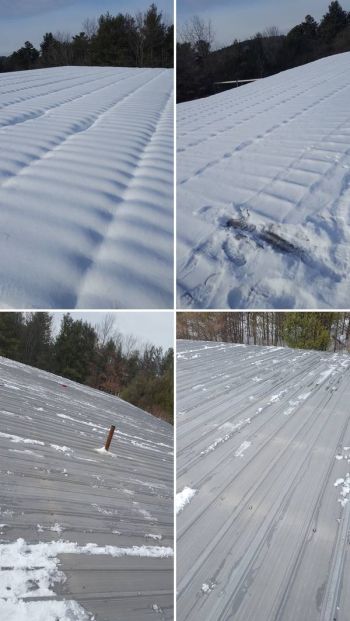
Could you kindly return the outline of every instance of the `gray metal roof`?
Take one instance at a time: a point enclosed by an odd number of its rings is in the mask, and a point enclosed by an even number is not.
[[[350,359],[348,355],[270,347],[245,346],[226,343],[179,341],[177,368],[177,492],[189,487],[197,492],[177,516],[178,620],[235,621],[348,621],[350,606],[350,563],[349,544],[350,514],[350,420]]]
[[[0,523],[0,554],[4,545],[22,538],[29,543],[64,540],[84,545],[89,543],[124,548],[148,546],[173,547],[173,431],[169,424],[117,398],[59,377],[0,357]],[[67,579],[54,587],[55,593],[47,600],[75,600],[98,621],[136,621],[148,619],[171,619],[173,604],[173,557],[153,558],[134,556],[113,557],[107,554],[62,554],[60,567]],[[117,426],[110,450],[114,455],[100,454],[94,450],[103,446],[108,428],[112,423]],[[5,573],[0,571],[0,586]]]

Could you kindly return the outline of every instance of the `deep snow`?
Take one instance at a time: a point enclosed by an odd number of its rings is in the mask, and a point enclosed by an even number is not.
[[[178,300],[178,306],[200,308],[347,308],[350,302],[350,53],[343,53],[208,98],[177,105],[177,144]]]
[[[61,67],[0,75],[0,306],[7,308],[170,308],[173,301],[173,71],[166,69],[79,67]]]

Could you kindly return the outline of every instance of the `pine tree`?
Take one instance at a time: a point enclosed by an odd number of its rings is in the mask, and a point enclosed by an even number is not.
[[[22,357],[22,361],[30,365],[47,370],[51,370],[51,356],[53,343],[52,342],[52,315],[45,312],[32,313],[27,316],[23,332]]]
[[[142,30],[142,34],[144,39],[144,61],[146,66],[155,67],[161,65],[162,59],[162,51],[166,37],[166,28],[162,20],[162,13],[158,11],[157,6],[153,3],[144,15]]]
[[[60,331],[56,340],[54,348],[55,356],[55,368],[56,372],[72,380],[83,383],[87,380],[91,366],[94,361],[97,336],[95,329],[87,323],[80,320],[74,320],[70,314],[65,314],[62,321]]]
[[[15,360],[20,360],[21,341],[23,329],[23,317],[22,313],[14,312],[0,312],[0,355]]]
[[[341,6],[337,0],[333,0],[330,4],[328,8],[328,12],[324,15],[321,21],[319,30],[321,37],[327,41],[329,41],[335,37],[340,31],[344,29],[349,22],[348,14]]]
[[[329,348],[331,337],[331,330],[335,317],[334,313],[321,313],[313,312],[307,313],[293,312],[286,315],[284,326],[284,338],[287,344],[292,347],[305,349],[326,350]]]

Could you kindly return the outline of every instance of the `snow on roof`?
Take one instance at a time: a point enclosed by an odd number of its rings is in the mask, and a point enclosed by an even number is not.
[[[348,621],[350,596],[347,586],[350,564],[346,550],[350,521],[350,409],[350,356],[344,353],[332,354],[323,352],[193,341],[178,341],[177,384],[177,492],[190,488],[197,491],[177,517],[177,572],[178,588],[177,617],[179,621],[218,620],[222,621],[256,619],[260,621],[307,619],[311,621]]]
[[[0,100],[0,289],[2,306],[9,308],[168,308],[173,306],[173,255],[172,251],[173,215],[173,71],[169,69],[152,69],[97,67],[61,67],[2,74]]]
[[[92,618],[115,621],[117,610],[121,619],[137,621],[155,617],[155,609],[163,611],[164,619],[172,618],[173,590],[173,432],[169,424],[117,398],[46,372],[0,357],[0,480],[0,607],[8,621],[72,619],[78,621]],[[95,451],[103,445],[111,423],[117,426],[109,454]]]
[[[185,307],[208,308],[348,308],[350,261],[348,252],[350,233],[347,216],[350,197],[350,163],[349,142],[350,52],[322,59],[211,97],[177,105],[178,187],[177,193],[178,223],[178,283],[179,305]]]

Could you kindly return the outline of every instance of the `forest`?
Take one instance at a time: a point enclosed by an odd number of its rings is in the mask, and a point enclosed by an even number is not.
[[[229,342],[248,344],[274,346],[288,346],[293,348],[310,349],[328,351],[350,350],[350,313],[318,312],[212,312],[185,313],[177,313],[177,338],[208,341]]]
[[[117,396],[171,423],[173,422],[173,349],[164,352],[162,348],[149,344],[141,347],[132,335],[123,336],[116,328],[113,314],[106,315],[103,322],[97,326],[92,326],[87,322],[74,318],[68,313],[63,316],[58,331],[55,327],[53,315],[45,312],[22,313],[18,312],[1,312],[0,317],[0,355],[59,375],[72,380]]]
[[[258,79],[334,54],[350,51],[350,12],[344,10],[338,1],[334,0],[330,3],[328,10],[318,23],[310,14],[306,16],[303,22],[296,25],[286,34],[281,33],[277,27],[273,26],[255,34],[249,40],[241,41],[235,39],[231,45],[215,50],[215,37],[211,24],[196,16],[183,26],[177,46],[177,101],[182,102],[214,94],[223,88],[215,84],[222,81]]]
[[[0,57],[0,72],[24,70],[70,65],[85,66],[166,67],[173,67],[174,30],[173,25],[169,24],[154,3],[147,10],[134,15],[118,13],[115,17],[109,13],[100,16],[98,20],[90,19],[85,20],[82,31],[72,36],[67,33],[56,33],[48,32],[44,34],[40,45],[40,49],[36,49],[30,41],[26,41],[23,46],[7,57]]]

